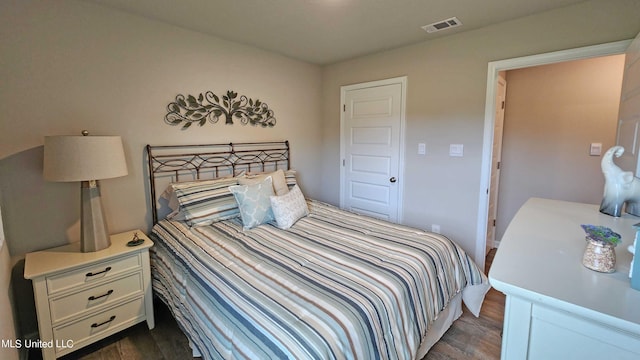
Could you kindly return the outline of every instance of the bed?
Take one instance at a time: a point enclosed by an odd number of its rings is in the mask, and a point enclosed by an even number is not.
[[[290,167],[289,142],[174,146],[147,146],[150,199],[154,224],[151,235],[156,245],[151,250],[152,281],[154,294],[166,304],[190,342],[194,355],[209,359],[420,359],[462,313],[462,301],[477,317],[484,296],[489,288],[487,278],[459,246],[443,236],[345,211],[325,203],[303,197],[295,172]],[[242,201],[256,198],[239,191],[268,191],[275,219],[253,225]],[[178,196],[178,205],[166,192],[161,196],[157,190],[166,188]],[[291,224],[288,216],[300,207],[305,208]],[[296,206],[284,201],[293,197],[299,200]],[[203,216],[203,208],[216,210]]]

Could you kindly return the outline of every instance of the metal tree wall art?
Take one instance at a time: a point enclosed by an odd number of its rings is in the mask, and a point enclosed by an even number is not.
[[[275,125],[276,121],[273,110],[269,109],[267,104],[257,99],[254,100],[243,95],[239,97],[236,92],[228,90],[221,100],[217,95],[210,91],[204,93],[200,93],[197,98],[192,95],[185,96],[181,94],[177,95],[175,101],[168,104],[167,109],[168,113],[165,116],[165,122],[173,126],[182,125],[183,130],[188,128],[195,123],[202,127],[208,121],[212,123],[217,123],[220,118],[224,116],[225,124],[233,125],[235,119],[239,120],[243,125],[250,124],[254,126],[271,127]]]

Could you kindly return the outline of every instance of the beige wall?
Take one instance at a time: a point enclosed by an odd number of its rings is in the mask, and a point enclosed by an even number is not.
[[[214,143],[290,139],[292,149],[292,165],[300,170],[303,190],[313,196],[318,195],[320,169],[313,165],[319,161],[321,68],[256,49],[87,3],[72,1],[3,1],[0,8],[0,50],[2,54],[0,101],[0,137],[0,155],[3,177],[1,184],[10,249],[13,256],[67,242],[72,236],[79,211],[79,184],[43,182],[42,177],[42,147],[44,135],[77,134],[85,128],[94,134],[114,134],[122,136],[128,163],[129,176],[102,181],[103,200],[111,231],[119,231],[139,227],[146,229],[150,226],[145,187],[146,175],[144,148],[145,144]],[[209,89],[220,95],[230,89],[265,102],[276,112],[277,124],[273,129],[240,125],[210,124],[185,130],[165,124],[166,105],[178,94],[196,94]]]
[[[604,186],[604,179],[600,167],[601,156],[589,156],[590,143],[603,143],[603,152],[615,144],[618,109],[624,64],[624,55],[611,56],[507,71],[507,88],[502,165],[501,170],[496,240],[500,239],[509,223],[517,211],[528,198],[537,197],[596,204],[600,203]]]
[[[148,229],[151,221],[148,207],[144,148],[145,144],[218,143],[288,139],[291,143],[292,165],[300,171],[300,183],[304,192],[313,198],[320,195],[320,155],[321,67],[249,47],[108,9],[95,4],[69,0],[52,1],[4,0],[0,4],[0,168],[0,190],[8,248],[14,263],[27,252],[63,244],[79,238],[79,184],[45,182],[42,178],[42,145],[44,135],[77,134],[85,128],[94,134],[122,135],[128,164],[129,176],[102,181],[103,201],[111,232],[135,228]],[[210,89],[218,94],[231,90],[266,102],[275,112],[277,123],[273,128],[217,124],[209,124],[184,131],[164,123],[165,107],[178,94],[196,94]],[[8,249],[5,245],[0,275],[4,278],[9,268],[4,261]],[[9,308],[3,296],[0,300],[0,312]],[[2,282],[1,293],[8,293],[8,285]]]
[[[0,340],[12,340],[16,339],[16,333],[14,323],[14,319],[12,307],[12,293],[10,284],[11,272],[11,263],[8,248],[9,247],[5,245],[0,248],[0,318],[2,319],[0,322]],[[17,349],[7,348],[3,348],[0,344],[0,358],[8,360],[13,360],[19,358]]]
[[[485,96],[487,83],[487,64],[492,61],[548,52],[633,38],[640,30],[640,1],[590,1],[552,11],[434,40],[328,66],[323,69],[324,172],[322,197],[334,203],[339,203],[339,172],[340,86],[362,82],[405,75],[408,77],[406,147],[404,186],[404,223],[426,229],[433,223],[440,224],[443,233],[458,241],[471,254],[476,254],[476,241],[480,187]],[[451,143],[464,144],[464,158],[448,157],[448,150]],[[417,143],[426,142],[427,156],[417,155]]]
[[[5,243],[5,238],[2,221],[2,215],[0,212],[0,312],[2,320],[0,323],[0,341],[5,340],[11,340],[16,339],[16,335],[14,318],[12,306],[13,302],[13,294],[11,284],[11,261],[8,247]],[[0,358],[10,360],[19,359],[19,354],[17,349],[5,348],[0,343]]]

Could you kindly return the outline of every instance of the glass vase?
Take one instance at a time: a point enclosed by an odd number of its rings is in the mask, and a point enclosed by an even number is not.
[[[586,239],[587,243],[582,262],[585,267],[599,272],[610,273],[615,271],[616,260],[615,247],[611,244],[593,240],[588,237]]]

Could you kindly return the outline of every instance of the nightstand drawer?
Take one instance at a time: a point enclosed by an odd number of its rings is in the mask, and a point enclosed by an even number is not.
[[[128,270],[141,267],[139,254],[135,254],[130,256],[115,259],[98,263],[58,275],[47,277],[47,283],[48,293],[51,294],[93,282],[113,277]]]
[[[73,243],[50,249],[26,254],[24,276],[32,281],[38,321],[39,338],[46,344],[55,344],[51,347],[41,347],[42,360],[54,360],[138,323],[146,320],[149,330],[155,326],[150,273],[149,249],[154,244],[141,230],[133,230],[110,236],[111,244],[108,248],[93,252],[81,252],[79,243]],[[145,241],[137,246],[128,246],[129,241],[136,235]]]
[[[81,347],[87,343],[111,334],[121,330],[136,323],[145,316],[144,298],[142,297],[119,306],[99,313],[67,325],[53,328],[53,332],[55,343],[68,343],[70,339],[74,347]],[[62,349],[56,349],[57,353]]]
[[[124,278],[108,282],[82,291],[77,293],[50,300],[51,317],[53,324],[67,317],[79,314],[85,311],[95,309],[101,306],[107,306],[115,301],[136,293],[141,293],[143,288],[142,279],[142,275],[139,271]]]

